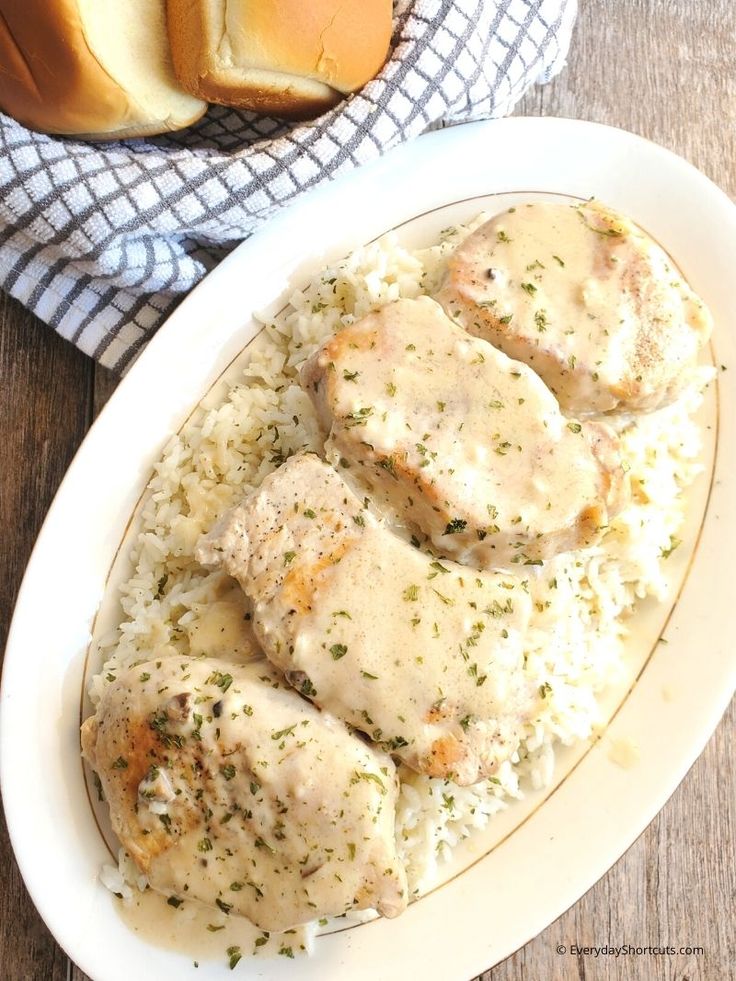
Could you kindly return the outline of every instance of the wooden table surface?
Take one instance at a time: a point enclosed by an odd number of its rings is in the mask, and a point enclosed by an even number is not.
[[[661,813],[618,863],[570,910],[513,956],[483,975],[483,981],[610,981],[725,981],[736,977],[736,781],[733,763],[735,710],[733,704],[711,742]],[[736,4],[729,0],[583,0],[567,70],[548,87],[530,92],[519,109],[522,114],[579,117],[623,127],[665,145],[687,158],[736,198]],[[5,420],[0,460],[0,527],[2,531],[0,582],[0,646],[3,650],[13,603],[35,536],[66,468],[95,415],[115,388],[116,379],[55,335],[13,301],[0,294],[0,418]],[[54,942],[27,896],[11,851],[4,822],[0,814],[0,981],[82,981],[84,977]],[[599,957],[556,953],[558,945],[702,946],[701,955]],[[423,973],[419,954],[416,973]]]

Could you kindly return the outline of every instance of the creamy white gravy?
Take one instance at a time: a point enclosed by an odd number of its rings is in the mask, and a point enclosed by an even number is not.
[[[704,304],[688,285],[665,252],[627,218],[593,201],[577,206],[540,203],[519,206],[493,218],[464,241],[450,260],[447,280],[437,299],[469,331],[489,340],[510,356],[526,362],[540,375],[568,411],[584,414],[629,410],[652,410],[677,394],[698,351],[710,335],[713,320]]]

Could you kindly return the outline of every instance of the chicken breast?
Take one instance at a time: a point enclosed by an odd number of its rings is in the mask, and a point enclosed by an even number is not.
[[[399,914],[407,904],[406,874],[395,850],[394,826],[398,784],[393,760],[350,733],[340,721],[317,710],[281,683],[265,660],[240,667],[224,661],[175,657],[139,665],[123,674],[107,688],[95,715],[82,725],[82,753],[100,777],[115,832],[153,888],[169,897],[173,904],[192,899],[246,916],[264,930],[280,931],[323,915],[341,914],[350,909],[374,908],[388,917]]]
[[[530,365],[554,392],[564,410],[580,415],[599,413],[649,411],[674,399],[686,382],[700,348],[709,340],[713,320],[704,304],[688,285],[665,252],[627,218],[594,201],[578,205],[538,203],[519,206],[493,218],[469,236],[450,259],[446,281],[438,297],[447,312],[473,334],[485,338],[509,355]]]
[[[511,360],[485,341],[472,337],[449,319],[435,301],[425,297],[393,303],[331,337],[303,367],[302,380],[328,433],[327,459],[367,482],[376,503],[423,530],[442,553],[479,568],[537,564],[556,553],[595,543],[624,499],[624,480],[615,437],[603,426],[564,418],[554,397],[528,366]]]
[[[517,749],[522,728],[538,704],[538,692],[530,690],[523,674],[523,638],[530,614],[530,599],[519,581],[512,577],[471,571],[450,562],[439,562],[393,535],[368,511],[333,469],[311,454],[292,457],[224,520],[198,548],[198,559],[206,564],[223,565],[240,583],[252,603],[254,629],[268,657],[305,696],[362,731],[415,770],[469,785],[488,775]]]

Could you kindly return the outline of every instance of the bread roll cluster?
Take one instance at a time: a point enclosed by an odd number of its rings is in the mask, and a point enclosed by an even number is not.
[[[289,119],[310,118],[329,108],[373,77],[386,59],[391,33],[392,0],[0,0],[0,109],[33,130],[99,140],[146,136],[184,128],[199,120],[210,101]]]

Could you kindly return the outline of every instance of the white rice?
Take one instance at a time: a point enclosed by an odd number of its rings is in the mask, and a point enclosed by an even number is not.
[[[242,600],[223,574],[206,572],[193,561],[194,545],[219,516],[297,449],[321,450],[323,445],[312,404],[296,380],[300,365],[328,335],[388,302],[432,291],[440,279],[447,255],[469,229],[448,229],[440,245],[416,253],[405,250],[391,235],[358,250],[317,277],[303,292],[295,292],[287,309],[255,341],[241,378],[222,397],[206,398],[178,435],[171,438],[151,478],[132,555],[133,574],[121,589],[122,619],[118,627],[98,641],[98,661],[105,664],[90,686],[94,702],[120,669],[148,659],[200,651],[212,609],[238,614]],[[706,368],[696,371],[691,386],[675,404],[620,427],[623,452],[636,492],[633,503],[614,521],[602,542],[592,549],[562,555],[529,573],[528,588],[536,606],[526,647],[526,673],[547,692],[540,715],[528,726],[518,751],[491,780],[463,789],[439,779],[419,776],[401,768],[402,788],[397,817],[397,837],[414,893],[424,893],[437,880],[438,864],[458,842],[523,793],[524,786],[542,787],[552,778],[555,745],[588,739],[602,720],[596,695],[624,674],[625,618],[638,598],[665,596],[667,553],[672,549],[685,507],[682,491],[699,471],[700,430],[692,418],[712,370]],[[114,891],[127,896],[130,886],[144,886],[128,859],[118,871],[108,868],[104,880]],[[208,653],[242,659],[248,649],[231,640]]]

